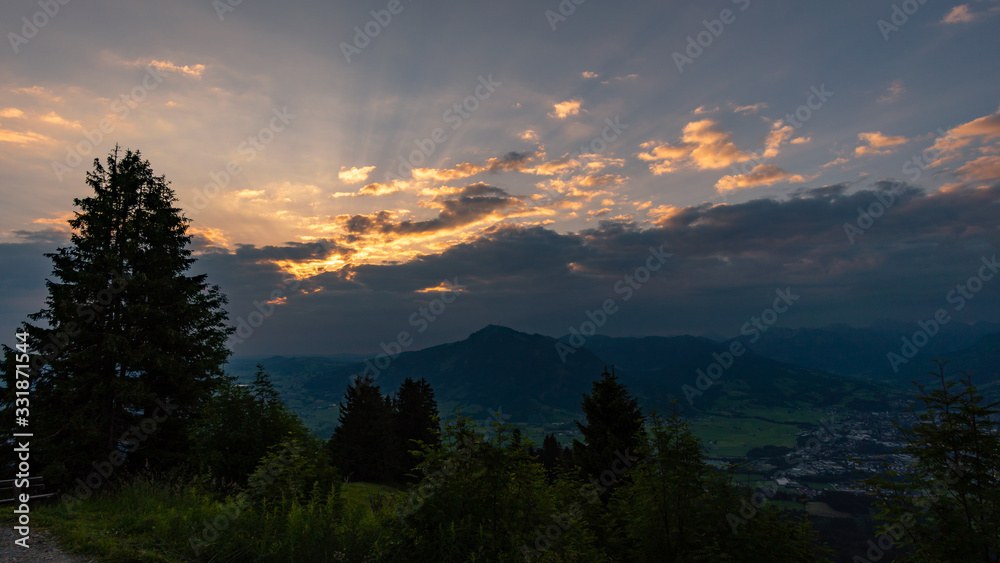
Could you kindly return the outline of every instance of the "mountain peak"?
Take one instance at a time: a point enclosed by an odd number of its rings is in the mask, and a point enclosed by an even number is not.
[[[496,336],[508,336],[522,333],[511,328],[493,324],[489,324],[483,328],[469,335],[469,339]]]

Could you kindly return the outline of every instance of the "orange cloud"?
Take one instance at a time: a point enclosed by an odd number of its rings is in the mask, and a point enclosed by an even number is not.
[[[77,121],[69,121],[60,116],[53,111],[51,111],[40,118],[44,122],[56,125],[75,128],[82,128],[82,125]]]
[[[656,176],[672,172],[685,165],[691,165],[698,169],[719,169],[750,158],[749,154],[741,150],[733,143],[731,133],[724,130],[713,120],[706,119],[689,123],[684,128],[680,143],[676,145],[664,144],[657,145],[654,141],[640,145],[644,148],[653,148],[649,152],[637,154],[639,159],[650,162],[650,169]]]
[[[394,179],[391,183],[387,184],[375,182],[365,185],[357,192],[338,192],[334,193],[329,197],[338,198],[346,197],[373,196],[379,196],[388,195],[402,191],[406,186],[405,182],[401,182]]]
[[[673,217],[678,215],[683,212],[685,208],[668,205],[660,205],[647,211],[648,216],[658,222],[663,222],[668,221]]]
[[[771,130],[765,138],[765,150],[763,154],[764,158],[773,158],[779,155],[781,146],[789,142],[795,143],[808,142],[808,139],[799,138],[795,138],[796,129],[791,125],[787,125],[782,121],[773,122]]]
[[[1000,110],[997,113],[976,119],[970,122],[955,127],[949,131],[949,135],[957,137],[981,137],[985,140],[991,140],[1000,136]]]
[[[25,131],[21,132],[4,129],[0,129],[0,142],[10,143],[24,146],[28,144],[50,142],[54,140],[49,137],[30,131]]]
[[[941,23],[954,24],[971,22],[978,18],[978,14],[971,12],[969,4],[964,4],[953,7],[943,19]]]
[[[983,156],[967,163],[956,170],[957,174],[966,179],[985,181],[1000,178],[1000,156]]]
[[[493,157],[487,160],[484,166],[468,162],[458,164],[449,169],[440,169],[424,168],[414,169],[412,175],[416,180],[433,180],[443,182],[466,178],[484,172],[520,171],[531,172],[529,166],[539,157],[544,158],[544,153],[538,154],[531,152],[510,152],[500,157]]]
[[[483,166],[477,165],[472,163],[466,162],[457,165],[450,169],[442,169],[422,168],[414,169],[412,173],[414,179],[423,180],[448,181],[466,178],[482,172],[487,169]]]
[[[938,157],[928,166],[937,167],[949,161],[960,159],[962,155],[961,149],[971,146],[974,141],[987,142],[1000,137],[1000,110],[996,113],[975,119],[971,121],[954,127],[936,138],[934,144],[926,151],[934,151]],[[990,154],[997,147],[991,146],[981,146],[978,151],[984,154]]]
[[[27,94],[31,96],[44,99],[51,102],[57,102],[62,101],[61,97],[56,95],[51,91],[41,86],[33,86],[31,87],[26,87],[11,89],[11,92],[17,94]]]
[[[776,165],[770,164],[762,164],[755,167],[749,172],[745,174],[724,176],[716,184],[716,188],[721,192],[763,186],[769,186],[781,182],[806,182],[818,176],[807,177],[800,175],[793,175],[785,171]]]
[[[63,212],[54,217],[46,218],[39,218],[32,221],[33,224],[49,225],[67,230],[69,230],[68,220],[69,221],[77,216],[75,212]]]
[[[892,147],[903,144],[909,140],[902,136],[888,136],[884,135],[880,132],[864,132],[858,134],[858,139],[863,143],[854,149],[857,156],[887,154],[893,151],[889,147]]]
[[[375,166],[367,166],[363,167],[353,167],[349,169],[342,166],[338,174],[338,178],[342,181],[349,184],[364,182],[375,168]]]
[[[526,168],[524,172],[545,176],[558,175],[577,168],[581,166],[580,162],[567,155],[559,159],[552,161],[541,163],[531,168]]]
[[[768,108],[767,103],[762,102],[760,103],[743,106],[736,106],[733,111],[737,113],[756,114],[759,110]]]
[[[199,78],[207,68],[204,64],[185,65],[178,65],[168,60],[144,59],[138,59],[133,61],[119,61],[123,66],[136,67],[151,67],[161,71],[179,73]]]
[[[231,243],[223,230],[217,228],[205,227],[198,227],[193,225],[188,227],[188,232],[193,235],[199,236],[207,240],[209,244],[208,246],[214,246],[226,248],[231,248]]]
[[[574,115],[578,115],[581,111],[581,101],[577,100],[568,100],[566,101],[555,104],[553,112],[549,113],[549,117],[554,117],[560,119],[564,119]]]
[[[371,183],[364,186],[360,189],[358,193],[364,195],[368,195],[379,196],[392,194],[403,190],[402,185],[398,182],[394,181],[389,184],[379,183]]]

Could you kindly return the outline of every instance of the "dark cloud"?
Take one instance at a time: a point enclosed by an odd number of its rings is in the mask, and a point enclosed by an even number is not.
[[[511,197],[505,190],[480,183],[467,186],[456,194],[435,197],[434,200],[442,209],[436,218],[421,221],[407,220],[397,220],[390,212],[382,211],[369,215],[353,215],[343,223],[350,234],[386,234],[407,235],[433,233],[438,231],[454,229],[477,222],[498,212],[523,206],[519,199]]]
[[[908,186],[897,186],[891,206],[852,245],[843,226],[857,223],[859,211],[888,196],[891,183],[875,183],[869,188],[851,192],[848,186],[829,186],[800,192],[785,200],[763,199],[732,205],[702,205],[681,209],[654,227],[645,229],[629,221],[602,221],[598,228],[563,234],[540,227],[496,226],[469,242],[403,263],[351,267],[349,277],[327,273],[310,280],[325,290],[292,298],[283,312],[290,323],[304,314],[316,324],[311,332],[342,344],[333,350],[376,350],[380,336],[407,329],[407,317],[435,296],[420,291],[450,279],[468,287],[418,345],[423,346],[458,338],[490,322],[559,336],[580,323],[606,299],[615,299],[621,309],[601,331],[610,334],[644,334],[715,331],[734,336],[742,324],[771,305],[776,290],[791,287],[801,298],[778,322],[788,326],[819,326],[838,321],[861,326],[886,318],[914,323],[949,305],[944,299],[949,290],[976,273],[983,257],[998,252],[987,240],[997,233],[1000,187],[929,194]],[[615,285],[645,265],[653,248],[674,254],[626,301]],[[967,322],[1000,316],[998,293],[985,291],[954,317]],[[348,330],[319,312],[357,316]],[[460,208],[476,214],[480,208],[459,198],[441,216]]]
[[[519,171],[532,165],[539,155],[536,151],[527,151],[521,152],[511,151],[500,157],[490,159],[487,165],[487,170],[491,172],[510,171]]]
[[[234,252],[202,254],[195,266],[228,294],[233,321],[246,316],[278,289],[286,299],[257,331],[243,353],[329,353],[345,351],[373,352],[404,330],[412,332],[416,348],[458,339],[490,322],[558,336],[579,325],[607,299],[614,299],[619,310],[600,331],[612,335],[716,332],[734,336],[742,324],[771,305],[776,290],[790,287],[801,298],[778,321],[784,326],[823,326],[837,321],[862,327],[883,318],[914,324],[944,307],[963,323],[1000,318],[1000,279],[984,282],[984,289],[960,311],[953,311],[945,295],[978,272],[983,260],[997,253],[1000,186],[926,194],[912,187],[879,182],[858,191],[839,185],[802,191],[782,200],[762,199],[729,205],[698,205],[678,210],[650,228],[626,221],[602,221],[597,228],[562,234],[543,227],[494,226],[468,242],[397,264],[351,266],[290,284],[272,260],[308,260],[321,256],[315,245],[299,243],[260,247],[241,245]],[[361,216],[368,232],[421,232],[467,221],[517,203],[493,187],[475,183],[444,203],[440,215],[431,221],[393,222],[388,215]],[[439,286],[446,280],[466,287],[461,294],[419,337],[410,317],[439,294],[425,289]],[[641,270],[659,248],[673,255],[625,300],[619,283]],[[893,195],[892,204],[850,243],[843,225],[857,225],[859,209],[868,210]],[[41,307],[40,270],[7,281],[24,280],[17,296],[39,300],[30,309]],[[0,245],[6,258],[42,252],[39,246]],[[8,290],[3,311],[13,313]]]
[[[16,230],[12,233],[27,243],[35,243],[46,244],[56,246],[64,246],[69,244],[70,240],[70,233],[64,229],[51,228],[37,231]]]
[[[327,239],[321,239],[314,242],[303,243],[297,242],[288,242],[281,246],[268,246],[258,247],[253,245],[239,244],[235,252],[236,256],[242,261],[250,261],[255,262],[273,260],[287,260],[300,261],[312,259],[323,259],[335,254],[339,254],[343,256],[348,256],[355,252],[351,248]]]

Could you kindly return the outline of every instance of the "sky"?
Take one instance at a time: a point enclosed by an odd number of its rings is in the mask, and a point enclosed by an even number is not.
[[[195,267],[226,292],[231,322],[241,330],[230,344],[235,354],[323,354],[421,348],[462,338],[490,323],[555,336],[583,329],[611,335],[735,334],[774,305],[779,292],[796,297],[766,318],[781,326],[869,325],[884,319],[916,325],[944,307],[959,323],[1000,319],[1000,278],[992,280],[1000,230],[1000,2],[847,1],[831,3],[743,0],[700,2],[514,1],[502,2],[179,0],[168,2],[17,0],[0,5],[0,202],[0,328],[5,343],[28,314],[43,308],[52,264],[42,254],[67,244],[74,199],[89,195],[84,174],[117,145],[139,151],[170,182],[190,226]]]

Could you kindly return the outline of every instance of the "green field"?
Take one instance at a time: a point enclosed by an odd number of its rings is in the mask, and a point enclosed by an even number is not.
[[[723,411],[713,411],[692,421],[691,426],[693,433],[701,439],[710,457],[743,457],[753,448],[770,445],[794,448],[798,432],[819,428],[819,420],[830,417],[823,412],[808,410],[796,410],[784,408],[757,408]]]

